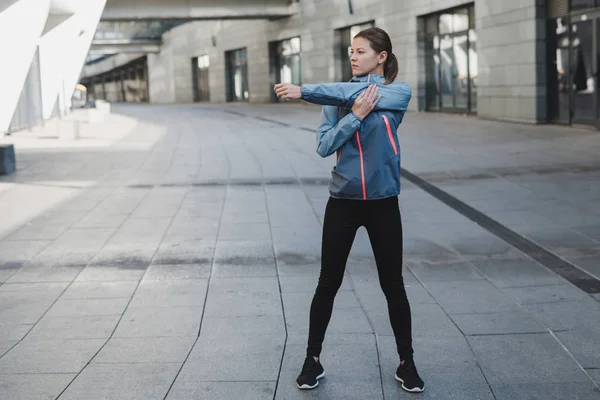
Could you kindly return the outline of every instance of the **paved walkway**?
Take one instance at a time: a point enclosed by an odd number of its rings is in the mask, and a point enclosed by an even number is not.
[[[398,358],[366,233],[361,229],[351,254],[343,287],[337,298],[322,358],[328,375],[316,391],[300,392],[293,383],[303,361],[310,301],[319,271],[320,232],[332,159],[322,160],[315,152],[314,128],[319,116],[317,107],[292,105],[264,106],[165,106],[121,105],[104,125],[86,126],[80,141],[27,138],[25,133],[8,138],[16,147],[19,173],[0,178],[0,208],[7,211],[0,220],[0,399],[248,399],[389,399],[542,400],[600,399],[600,290],[596,290],[600,269],[600,133],[593,131],[484,122],[455,116],[409,113],[400,131],[404,168],[439,191],[425,191],[416,180],[405,181],[400,199],[405,230],[405,279],[413,311],[416,360],[428,387],[423,395],[404,394],[393,378]]]

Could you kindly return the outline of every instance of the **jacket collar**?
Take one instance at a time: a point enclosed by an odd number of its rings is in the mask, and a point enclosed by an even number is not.
[[[381,83],[385,83],[386,78],[382,76],[377,74],[370,74],[358,77],[353,77],[350,82],[364,82]]]

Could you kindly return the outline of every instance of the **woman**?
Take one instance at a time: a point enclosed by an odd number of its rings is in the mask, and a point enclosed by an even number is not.
[[[413,361],[410,305],[406,295],[402,274],[402,226],[397,196],[400,192],[400,161],[399,144],[396,132],[402,120],[411,97],[411,88],[403,83],[394,83],[398,70],[398,62],[392,51],[391,41],[386,32],[378,28],[367,28],[353,37],[350,60],[354,77],[349,83],[306,85],[276,84],[275,93],[283,99],[302,99],[308,102],[324,105],[318,130],[317,151],[323,158],[337,152],[337,162],[333,169],[329,188],[330,194],[324,218],[322,242],[321,271],[316,291],[311,304],[307,353],[301,373],[296,380],[299,389],[314,389],[325,373],[319,359],[326,330],[331,317],[335,295],[341,285],[348,256],[358,228],[363,225],[368,233],[377,266],[380,284],[387,300],[389,314],[400,360],[395,376],[405,391],[422,392],[425,388]]]

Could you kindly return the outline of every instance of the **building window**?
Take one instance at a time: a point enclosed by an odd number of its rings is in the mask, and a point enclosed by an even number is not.
[[[571,0],[570,7],[563,5],[559,7],[555,4],[548,4],[549,17],[547,34],[548,74],[548,119],[553,122],[568,124],[584,124],[600,127],[600,99],[598,93],[599,82],[597,76],[600,66],[600,1],[583,1]]]
[[[342,28],[335,31],[334,38],[334,50],[336,69],[336,81],[348,82],[353,77],[351,65],[349,59],[349,52],[354,36],[363,30],[374,26],[374,21],[364,23]]]
[[[226,64],[226,87],[227,101],[249,101],[248,69],[247,68],[247,52],[245,48],[225,52]]]
[[[475,30],[474,7],[470,6],[442,12],[424,17],[422,26],[424,31],[421,38],[424,57],[425,73],[425,101],[427,110],[437,110],[455,112],[475,112],[477,108],[477,83],[478,69],[477,46],[477,35]]]
[[[299,37],[295,37],[290,39],[269,43],[271,87],[278,82],[292,83],[296,85],[301,85],[301,42]],[[271,100],[274,102],[280,101],[271,89]]]
[[[206,54],[192,59],[193,82],[194,98],[194,102],[206,102],[210,101],[210,91],[209,74],[210,60],[209,55]]]

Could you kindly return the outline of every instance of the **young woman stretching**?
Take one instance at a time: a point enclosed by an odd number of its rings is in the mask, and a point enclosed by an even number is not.
[[[402,120],[411,97],[411,87],[403,83],[394,83],[398,70],[398,62],[392,51],[391,41],[387,33],[380,28],[367,28],[353,37],[350,60],[354,77],[350,82],[296,86],[287,83],[274,85],[276,94],[283,99],[302,99],[308,102],[323,105],[317,140],[317,152],[323,157],[338,153],[329,188],[330,195],[324,217],[320,276],[310,309],[308,346],[303,368],[297,379],[299,389],[314,389],[325,373],[319,359],[327,327],[332,314],[334,299],[342,282],[348,256],[358,228],[364,226],[368,233],[376,262],[380,284],[387,301],[389,314],[400,360],[395,376],[405,390],[411,392],[423,392],[424,384],[418,373],[413,360],[411,321],[411,311],[405,290],[402,272],[402,226],[398,200],[400,189],[400,148],[396,132]]]

